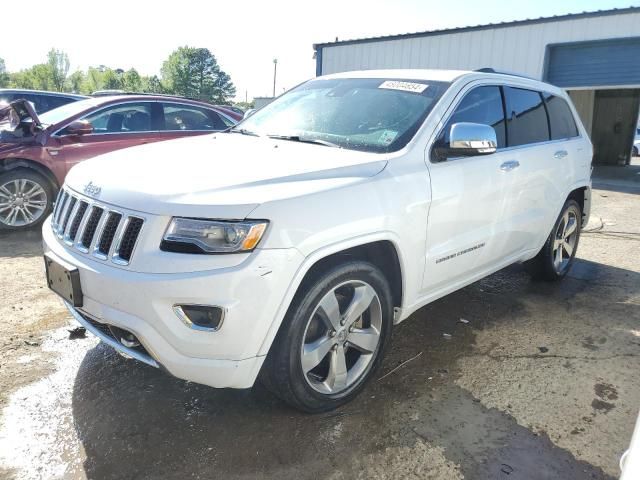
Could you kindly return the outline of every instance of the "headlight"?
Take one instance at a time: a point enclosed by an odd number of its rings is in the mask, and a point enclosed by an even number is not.
[[[163,238],[161,249],[167,251],[191,253],[231,253],[252,251],[257,245],[265,232],[268,222],[263,220],[251,221],[238,221],[240,222],[184,218],[174,217],[171,222]]]

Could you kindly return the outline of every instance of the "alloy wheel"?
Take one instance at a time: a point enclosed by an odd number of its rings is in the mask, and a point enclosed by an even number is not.
[[[304,376],[308,384],[319,393],[334,395],[345,391],[365,377],[374,359],[379,345],[382,328],[382,307],[376,291],[368,283],[352,279],[333,288],[323,296],[308,321],[303,337],[300,359]]]
[[[558,224],[554,237],[553,250],[553,262],[555,270],[559,274],[563,273],[568,267],[570,262],[576,245],[578,234],[578,221],[577,212],[572,208],[568,208],[565,212],[561,220]]]
[[[0,222],[11,227],[20,227],[29,225],[37,222],[44,213],[47,207],[47,195],[43,187],[38,183],[32,180],[23,178],[11,180],[1,185],[0,186]]]

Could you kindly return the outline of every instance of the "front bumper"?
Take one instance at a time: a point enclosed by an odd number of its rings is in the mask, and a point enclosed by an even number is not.
[[[249,388],[254,382],[265,358],[260,352],[272,326],[286,308],[282,302],[304,257],[295,249],[256,250],[237,266],[194,272],[166,273],[142,273],[116,267],[78,253],[62,244],[53,233],[48,219],[43,226],[44,253],[78,268],[83,296],[83,306],[77,310],[67,305],[75,319],[106,343],[130,356],[153,366],[160,366],[176,377],[215,387],[226,388]],[[190,328],[174,313],[173,306],[177,304],[203,304],[223,307],[226,311],[225,321],[220,330],[206,332]],[[105,323],[129,331],[137,337],[144,348],[142,352],[126,347],[97,327]],[[193,262],[193,255],[184,254],[185,261]]]

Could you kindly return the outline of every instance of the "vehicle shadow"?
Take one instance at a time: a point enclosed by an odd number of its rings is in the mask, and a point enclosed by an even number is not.
[[[575,458],[571,453],[555,445],[545,433],[535,433],[518,424],[511,414],[482,405],[470,392],[457,385],[458,361],[473,354],[476,337],[481,331],[531,319],[536,302],[566,313],[571,302],[582,303],[593,296],[603,309],[640,293],[640,273],[579,260],[565,282],[553,284],[531,282],[520,266],[513,266],[429,305],[396,328],[392,346],[377,377],[356,400],[337,411],[318,415],[304,415],[280,403],[259,386],[247,391],[217,390],[172,378],[157,370],[121,357],[102,344],[87,352],[74,383],[72,405],[75,428],[84,448],[86,478],[202,478],[239,479],[260,478],[297,479],[404,478],[403,472],[428,472],[427,460],[411,450],[417,441],[443,448],[446,459],[458,465],[465,479],[503,478],[505,465],[516,470],[519,479],[562,479],[609,478],[602,470]],[[618,310],[612,321],[628,327],[629,318],[638,318],[638,305],[628,305],[634,312]],[[578,324],[583,320],[577,315],[564,320]],[[473,327],[460,322],[460,318],[473,319]],[[399,453],[388,456],[389,448],[394,452],[408,451],[406,458]],[[398,364],[421,354],[396,371]],[[610,299],[604,300],[602,289],[609,289]],[[451,335],[449,341],[443,337],[443,331]]]
[[[10,232],[0,231],[0,258],[5,257],[24,257],[41,256],[43,252],[42,243],[42,236],[39,228],[35,228],[22,231]]]

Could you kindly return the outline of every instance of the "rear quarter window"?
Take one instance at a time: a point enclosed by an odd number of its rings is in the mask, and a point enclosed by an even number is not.
[[[555,140],[575,137],[579,135],[578,129],[574,118],[570,108],[566,101],[563,98],[546,93],[544,95],[548,113],[551,132],[551,139]]]

